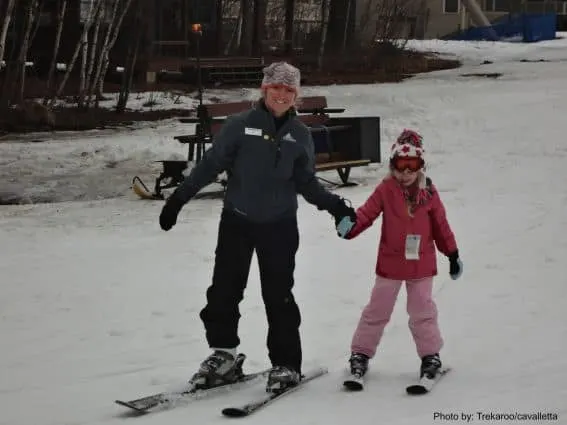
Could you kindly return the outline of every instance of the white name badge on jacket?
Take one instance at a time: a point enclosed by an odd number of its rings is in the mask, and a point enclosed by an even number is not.
[[[260,138],[262,135],[262,129],[255,128],[245,127],[245,135],[259,136]]]
[[[405,255],[406,260],[419,260],[419,251],[421,235],[415,235],[409,234],[406,236]]]

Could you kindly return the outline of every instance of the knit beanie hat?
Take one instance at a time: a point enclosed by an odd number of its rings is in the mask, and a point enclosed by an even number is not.
[[[415,131],[407,129],[404,129],[391,148],[390,159],[393,159],[398,157],[417,158],[421,158],[425,162],[424,155],[425,151],[423,147],[423,139],[421,135]]]
[[[300,87],[300,80],[301,78],[299,69],[286,62],[274,62],[263,69],[264,75],[261,86],[263,89],[273,85],[283,85],[298,91]]]
[[[391,165],[396,158],[420,158],[423,162],[422,168],[423,167],[425,167],[425,159],[424,155],[425,151],[423,147],[423,139],[421,135],[415,131],[407,129],[404,129],[391,148],[390,159]],[[413,208],[417,205],[425,204],[431,197],[431,193],[427,186],[427,178],[424,171],[424,168],[418,171],[417,184],[417,191],[412,202]],[[408,201],[411,197],[407,188],[404,191],[404,195]]]

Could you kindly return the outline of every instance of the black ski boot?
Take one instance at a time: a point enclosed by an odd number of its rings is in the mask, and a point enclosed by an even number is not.
[[[352,353],[349,360],[350,366],[350,371],[351,375],[361,378],[365,375],[368,369],[369,359],[367,355],[359,353]]]
[[[441,369],[442,365],[439,354],[435,353],[437,354],[430,355],[423,356],[420,371],[420,378],[425,376],[429,379],[434,379],[439,370]]]
[[[231,353],[224,351],[216,350],[200,364],[199,370],[193,376],[189,382],[197,388],[209,388],[228,383],[234,382],[243,375],[242,367],[245,357],[242,353],[235,358]]]
[[[301,379],[301,375],[296,371],[288,367],[282,366],[274,366],[269,372],[267,384],[266,391],[270,393],[277,393],[285,391],[287,388],[298,385]]]

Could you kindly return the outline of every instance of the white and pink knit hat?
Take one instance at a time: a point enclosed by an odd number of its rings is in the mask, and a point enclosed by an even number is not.
[[[261,87],[264,88],[275,85],[283,85],[298,91],[300,87],[301,77],[300,70],[294,66],[286,62],[274,62],[263,69],[263,74],[264,74]]]
[[[423,147],[423,139],[421,135],[415,131],[407,129],[404,129],[391,148],[390,159],[393,159],[397,157],[420,158],[425,162],[425,156],[424,158],[425,151]]]

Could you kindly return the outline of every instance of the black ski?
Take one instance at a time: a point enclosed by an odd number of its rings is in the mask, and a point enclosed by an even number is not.
[[[178,402],[204,398],[222,392],[238,389],[245,384],[262,377],[267,376],[270,369],[247,374],[241,374],[237,379],[225,382],[206,388],[200,388],[190,385],[186,389],[179,391],[163,392],[128,401],[119,400],[115,400],[115,403],[133,410],[139,413],[148,413],[159,407],[173,407]],[[239,354],[237,361],[238,367],[241,367],[245,358],[245,354]]]
[[[327,368],[320,367],[311,370],[303,375],[302,379],[298,385],[288,388],[281,392],[267,394],[240,406],[229,407],[222,409],[222,414],[227,417],[241,417],[248,416],[275,401],[280,399],[284,396],[303,388],[306,383],[329,372]]]
[[[447,367],[440,369],[432,379],[426,376],[422,377],[417,384],[410,385],[406,387],[406,391],[408,395],[423,395],[429,393],[434,387],[452,368]]]

